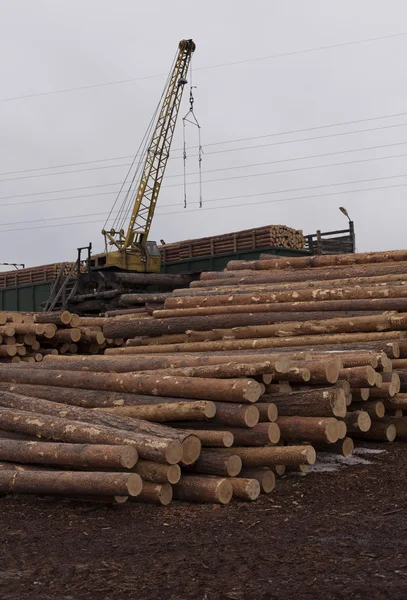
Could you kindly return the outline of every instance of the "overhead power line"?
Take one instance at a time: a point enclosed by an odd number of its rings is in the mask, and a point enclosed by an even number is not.
[[[233,148],[223,149],[211,152],[205,152],[205,156],[224,153],[255,149],[258,148],[282,145],[329,138],[382,130],[407,126],[407,123],[401,123],[360,130],[355,130],[347,132],[338,132],[321,136],[310,137],[306,138],[301,138],[294,140],[285,140],[237,148]],[[81,169],[76,169],[72,171],[66,171],[54,173],[45,173],[0,179],[0,182],[20,180],[72,174],[97,170],[101,170],[115,168],[129,167],[133,163],[121,163],[121,164],[92,167]],[[250,139],[258,139],[265,136],[258,136]],[[166,176],[167,178],[181,176],[179,175]],[[377,149],[382,146],[376,146]]]
[[[194,71],[206,70],[229,67],[261,61],[287,57],[316,52],[355,45],[380,41],[395,38],[400,38],[406,36],[407,32],[401,32],[382,36],[367,38],[334,44],[326,45],[263,56],[222,63],[200,67],[195,67]],[[9,97],[1,98],[0,102],[7,102],[60,94],[64,93],[80,91],[105,87],[164,77],[168,75],[165,73],[111,81],[75,87],[47,91]]]
[[[288,130],[255,136],[219,141],[205,144],[205,149],[214,146],[221,145],[271,137],[300,133],[341,126],[350,125],[390,118],[394,118],[407,115],[407,112],[400,112],[354,120],[349,121],[345,121],[293,130]],[[113,157],[68,163],[50,166],[12,171],[1,172],[0,176],[47,170],[59,168],[64,168],[88,164],[92,164],[100,162],[107,162],[115,160],[121,160],[132,159],[134,155],[126,155],[124,156],[117,156]],[[172,152],[183,151],[182,147],[172,149]]]
[[[165,216],[177,214],[189,215],[191,213],[206,211],[228,209],[263,204],[287,202],[306,199],[314,199],[322,197],[344,195],[369,191],[393,189],[396,188],[407,187],[407,184],[396,184],[389,186],[385,186],[365,188],[354,190],[346,190],[335,192],[330,192],[321,194],[301,196],[289,198],[261,201],[223,206],[216,206],[207,208],[175,211],[167,212],[158,212],[156,216]],[[0,230],[1,233],[39,229],[78,225],[95,224],[100,224],[105,221],[100,220],[95,221],[78,221],[71,223],[67,223],[37,226],[33,227]],[[76,218],[75,215],[70,217],[57,217],[46,219],[44,221],[55,220],[62,218]],[[101,216],[100,213],[94,213],[93,216]],[[92,216],[92,215],[82,215],[85,216]]]
[[[223,197],[205,200],[207,203],[218,201],[230,200],[245,197],[250,197],[282,193],[286,193],[337,186],[371,182],[406,177],[407,173],[395,175],[386,176],[341,182],[322,184],[315,186],[309,186],[271,191],[272,192],[260,192],[253,194],[248,194],[244,195]],[[63,198],[46,199],[34,201],[25,201],[17,203],[6,203],[0,204],[0,207],[14,205],[20,205],[36,203],[61,201],[79,198],[92,198],[96,196],[105,195],[116,193],[116,191],[102,193],[85,195],[72,196]],[[171,207],[176,207],[180,205],[178,202],[174,204],[165,204],[161,205],[162,208]]]

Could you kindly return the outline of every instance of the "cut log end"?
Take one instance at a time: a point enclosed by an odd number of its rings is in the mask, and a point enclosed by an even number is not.
[[[214,402],[208,401],[207,401],[205,406],[204,413],[205,417],[209,418],[213,418],[215,416],[216,412],[216,406]]]
[[[254,380],[248,380],[246,388],[243,393],[243,399],[248,402],[256,402],[264,391],[261,390],[265,389],[264,385]]]
[[[200,454],[201,450],[201,441],[197,436],[193,435],[189,435],[182,443],[182,463],[185,465],[189,465],[194,463],[198,458]]]
[[[387,441],[392,442],[395,440],[397,434],[397,430],[395,425],[394,424],[390,424],[387,428],[385,434]]]
[[[352,438],[348,437],[346,437],[342,442],[342,454],[344,457],[348,457],[352,455],[354,450],[354,443]]]
[[[235,477],[241,472],[242,468],[242,460],[239,456],[235,455],[231,455],[228,459],[226,465],[227,472],[230,477]]]
[[[304,450],[304,454],[307,462],[310,466],[311,465],[315,464],[316,460],[316,452],[315,450],[311,445]]]
[[[338,424],[336,420],[332,419],[326,424],[325,435],[326,433],[326,438],[329,443],[335,443],[338,439],[339,438],[338,433]]]
[[[128,491],[130,496],[138,496],[141,492],[143,487],[143,483],[141,478],[138,474],[134,473],[133,473],[131,474],[130,474],[127,481],[127,485]]]
[[[168,464],[176,464],[180,462],[183,457],[184,448],[179,441],[176,440],[169,442],[165,452],[165,459]]]
[[[124,448],[123,449],[121,453],[120,460],[120,461],[123,467],[129,469],[133,468],[137,462],[138,458],[138,453],[137,451],[134,447],[128,446]]]
[[[345,422],[343,421],[338,421],[337,423],[337,427],[338,439],[341,440],[345,438],[347,433],[347,427]]]
[[[173,464],[175,465],[170,465],[167,470],[167,475],[168,483],[173,484],[174,484],[178,483],[181,477],[181,469],[179,465],[177,464]]]
[[[251,406],[246,409],[246,411],[244,419],[247,427],[254,427],[259,421],[259,412],[256,406]]]
[[[277,423],[271,422],[268,429],[268,434],[270,442],[273,444],[277,444],[280,440],[280,429]]]
[[[359,411],[357,422],[360,431],[365,432],[369,431],[369,430],[371,426],[371,419],[368,413],[364,411]]]

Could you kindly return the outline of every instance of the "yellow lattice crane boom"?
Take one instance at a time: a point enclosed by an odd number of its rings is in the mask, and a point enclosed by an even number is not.
[[[91,265],[95,268],[110,268],[138,272],[160,272],[160,256],[155,242],[148,242],[148,237],[168,158],[181,102],[184,87],[187,82],[186,77],[192,54],[195,49],[195,43],[191,40],[183,40],[179,43],[178,50],[173,67],[167,82],[157,120],[146,151],[146,156],[137,187],[134,191],[132,199],[133,206],[128,226],[126,230],[122,228],[109,230],[103,229],[102,233],[105,239],[105,253],[92,256]],[[122,207],[122,214],[127,214]]]

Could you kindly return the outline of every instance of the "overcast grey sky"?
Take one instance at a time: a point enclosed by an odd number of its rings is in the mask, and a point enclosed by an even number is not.
[[[406,248],[405,222],[407,214],[407,87],[404,65],[407,47],[407,4],[402,0],[253,0],[157,1],[121,0],[0,0],[0,54],[1,76],[0,111],[0,204],[2,208],[0,262],[25,262],[28,266],[76,258],[76,248],[92,241],[96,250],[102,250],[101,228],[128,168],[129,156],[135,153],[160,95],[180,38],[193,38],[198,46],[193,59],[196,114],[201,123],[204,152],[204,207],[198,210],[198,185],[188,185],[188,210],[183,209],[182,166],[181,154],[182,126],[179,120],[173,144],[173,159],[169,162],[150,237],[168,242],[276,223],[303,229],[304,233],[342,228],[347,221],[337,208],[345,205],[355,222],[358,251]],[[301,51],[402,33],[391,38],[305,52]],[[113,158],[120,159],[46,170],[27,170]],[[188,159],[189,181],[196,181],[197,157]],[[82,90],[42,95],[47,92],[95,85]],[[191,146],[197,141],[194,130],[187,132]],[[180,114],[188,112],[187,89]],[[101,86],[97,85],[129,79],[138,81]],[[359,120],[353,124],[312,129],[318,127]],[[279,135],[273,134],[310,128],[310,131]]]

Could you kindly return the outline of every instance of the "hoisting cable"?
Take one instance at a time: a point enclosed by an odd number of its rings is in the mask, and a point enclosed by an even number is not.
[[[196,127],[198,131],[198,162],[199,184],[199,208],[202,208],[203,203],[202,190],[202,161],[203,151],[201,141],[201,127],[194,111],[194,103],[195,101],[193,93],[193,89],[197,87],[193,85],[192,72],[192,59],[190,65],[190,87],[189,102],[190,106],[189,110],[182,120],[183,122],[183,174],[184,196],[184,208],[187,208],[187,179],[186,166],[187,162],[186,139],[186,124],[188,123]]]

